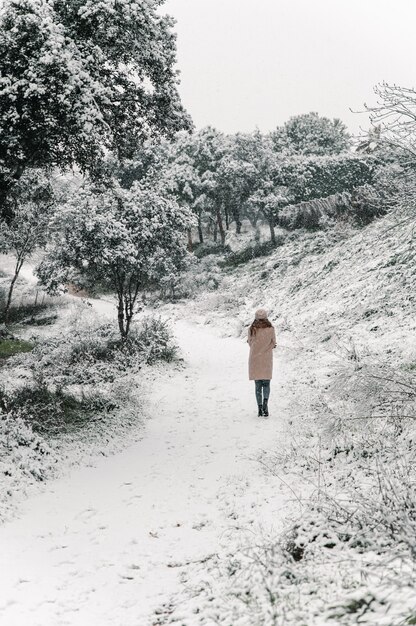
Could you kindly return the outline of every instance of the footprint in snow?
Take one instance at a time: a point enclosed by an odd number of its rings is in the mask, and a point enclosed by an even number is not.
[[[80,518],[84,520],[88,520],[97,514],[97,510],[92,508],[88,508],[76,515],[74,519],[76,520]]]
[[[51,552],[57,550],[69,548],[67,544],[59,544],[57,545],[53,546],[48,550]]]

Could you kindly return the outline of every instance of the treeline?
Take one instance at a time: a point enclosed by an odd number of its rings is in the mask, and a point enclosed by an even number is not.
[[[356,150],[344,124],[312,113],[296,116],[269,134],[257,132],[226,135],[210,127],[196,132],[179,99],[177,84],[175,39],[170,18],[160,14],[153,0],[127,0],[121,4],[108,0],[93,4],[88,0],[60,1],[5,0],[0,19],[0,251],[15,255],[16,266],[1,315],[7,324],[14,286],[25,259],[38,247],[47,250],[37,275],[51,294],[70,281],[87,288],[97,284],[118,294],[118,325],[123,338],[127,337],[138,294],[177,274],[195,243],[203,244],[208,238],[224,246],[229,228],[240,233],[245,219],[255,230],[260,220],[268,225],[272,247],[276,242],[275,228],[319,228],[329,218],[352,210],[361,222],[384,210],[385,198],[394,186],[394,178],[384,179],[385,165],[395,160],[378,148],[380,137],[373,135]]]
[[[196,218],[197,243],[202,244],[208,237],[225,245],[226,231],[232,228],[240,234],[243,220],[248,220],[254,229],[261,220],[269,225],[271,243],[276,243],[275,228],[319,227],[321,220],[322,204],[309,204],[302,209],[300,204],[324,198],[331,198],[331,209],[334,214],[351,209],[362,223],[383,210],[379,195],[378,173],[386,161],[380,155],[376,157],[366,146],[361,150],[352,150],[352,140],[342,122],[336,119],[330,120],[313,112],[294,117],[271,133],[263,134],[259,132],[226,135],[211,127],[195,132],[181,132],[170,142],[148,143],[132,159],[108,165],[112,176],[116,177],[122,187],[128,188],[136,181],[160,190],[162,194],[173,195],[178,203],[190,209]],[[189,248],[193,246],[193,235],[189,231]]]

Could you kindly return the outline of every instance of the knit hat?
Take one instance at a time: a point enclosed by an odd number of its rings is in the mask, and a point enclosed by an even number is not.
[[[255,319],[259,320],[263,319],[267,319],[267,315],[268,315],[266,310],[262,308],[259,308],[255,313]]]

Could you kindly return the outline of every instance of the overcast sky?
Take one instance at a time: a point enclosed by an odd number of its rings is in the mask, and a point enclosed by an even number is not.
[[[271,130],[293,115],[313,111],[325,116],[342,118],[352,132],[359,132],[359,127],[368,125],[366,116],[352,113],[349,109],[363,109],[363,102],[374,103],[373,85],[382,80],[408,86],[416,85],[416,0],[167,0],[164,10],[177,19],[178,68],[181,72],[180,90],[183,102],[198,128],[210,124],[225,132],[250,131],[257,127],[264,131]]]

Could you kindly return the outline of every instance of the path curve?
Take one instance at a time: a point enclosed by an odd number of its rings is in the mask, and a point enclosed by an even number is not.
[[[276,491],[271,499],[264,497],[270,478],[263,476],[259,465],[253,458],[260,448],[269,448],[283,430],[283,382],[277,373],[272,385],[269,420],[256,418],[253,388],[247,379],[248,346],[242,339],[220,338],[210,329],[181,321],[175,323],[175,333],[187,365],[182,371],[172,370],[169,377],[155,379],[149,390],[152,415],[147,424],[143,439],[120,453],[97,462],[96,466],[75,470],[67,477],[51,482],[44,493],[29,498],[22,506],[18,518],[0,527],[0,624],[6,626],[150,626],[152,611],[180,590],[181,564],[200,559],[216,551],[225,531],[233,524],[266,523],[284,517],[285,497]]]

